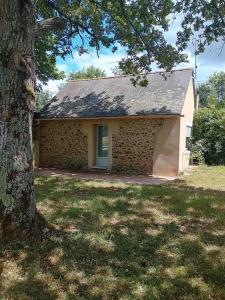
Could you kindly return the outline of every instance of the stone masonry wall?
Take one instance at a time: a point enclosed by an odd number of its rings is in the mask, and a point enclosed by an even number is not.
[[[87,167],[88,161],[88,150],[87,137],[82,131],[82,124],[75,120],[65,120],[67,121],[59,120],[54,120],[52,121],[41,121],[40,128],[40,166],[47,167],[69,168],[74,169],[83,169]]]
[[[162,119],[141,119],[137,120],[133,119],[134,120],[121,120],[119,126],[119,130],[118,134],[113,134],[112,139],[112,165],[113,170],[118,171],[124,171],[129,173],[133,173],[152,174],[153,166],[153,155],[157,134],[163,123]]]

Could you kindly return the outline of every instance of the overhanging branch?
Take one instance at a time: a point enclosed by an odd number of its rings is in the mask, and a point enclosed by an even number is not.
[[[52,18],[46,19],[37,23],[35,30],[35,35],[38,36],[42,34],[43,33],[54,31],[61,30],[65,29],[66,25],[66,21],[62,18],[58,17],[56,17]]]
[[[98,40],[95,34],[86,26],[82,24],[77,20],[73,20],[73,18],[72,18],[61,10],[56,4],[51,1],[47,1],[46,4],[48,6],[54,10],[65,20],[69,23],[71,27],[75,27],[79,29],[79,28],[86,32],[86,33],[97,41]]]

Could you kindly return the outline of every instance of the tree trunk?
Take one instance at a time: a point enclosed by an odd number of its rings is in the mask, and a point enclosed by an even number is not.
[[[33,111],[35,99],[34,92],[34,26],[35,28],[34,0],[0,0],[0,230],[2,235],[8,232],[20,230],[30,230],[35,219],[36,209],[34,195],[34,190],[32,158],[32,125]]]

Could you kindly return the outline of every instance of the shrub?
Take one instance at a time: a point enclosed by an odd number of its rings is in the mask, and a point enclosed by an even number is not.
[[[204,154],[204,150],[202,145],[202,141],[198,141],[194,143],[191,140],[191,147],[190,145],[191,154],[190,159],[192,163],[192,164],[197,165],[204,164],[205,162]]]
[[[193,159],[197,159],[197,156],[200,161],[203,154],[204,159],[207,164],[225,164],[225,109],[209,108],[203,108],[196,111],[194,118],[193,130],[192,145],[192,153]]]

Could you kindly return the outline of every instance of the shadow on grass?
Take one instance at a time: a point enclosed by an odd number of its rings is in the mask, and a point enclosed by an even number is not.
[[[177,183],[166,186],[130,186],[120,187],[114,184],[110,187],[99,184],[89,184],[85,182],[39,177],[37,181],[37,199],[40,210],[55,229],[47,228],[44,235],[38,238],[5,244],[0,246],[2,275],[0,299],[188,299],[225,299],[225,241],[224,236],[225,214],[225,192],[198,189],[182,186]]]

